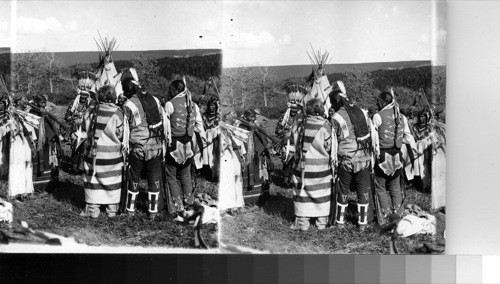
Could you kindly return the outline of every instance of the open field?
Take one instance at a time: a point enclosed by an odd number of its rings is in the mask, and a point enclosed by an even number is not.
[[[356,215],[355,192],[351,192],[349,196],[349,205],[347,213],[347,226],[343,229],[331,228],[321,231],[313,227],[305,232],[291,230],[290,227],[294,220],[293,193],[292,189],[283,187],[281,165],[278,157],[273,157],[275,170],[272,176],[273,183],[270,189],[271,196],[269,202],[263,207],[252,206],[244,208],[231,214],[224,214],[221,220],[221,242],[235,244],[276,253],[304,254],[321,253],[344,254],[389,254],[389,236],[380,234],[380,226],[371,222],[363,233],[358,232],[356,225]],[[424,235],[414,235],[404,239],[400,239],[397,244],[401,254],[410,254],[413,249],[423,244],[443,239],[443,231],[445,227],[445,214],[430,209],[431,198],[429,193],[420,192],[411,187],[406,190],[407,197],[404,205],[415,204],[438,219],[438,232],[436,236]],[[272,134],[277,121],[273,120],[265,129]]]
[[[74,236],[77,240],[92,246],[128,246],[186,248],[194,247],[194,229],[192,225],[174,223],[173,217],[163,212],[152,222],[147,218],[147,194],[145,181],[140,183],[140,193],[138,197],[137,212],[135,216],[131,217],[120,215],[114,218],[108,218],[104,213],[97,219],[86,218],[79,216],[85,206],[82,177],[69,174],[61,170],[60,183],[51,192],[41,191],[36,192],[28,200],[9,200],[14,206],[14,227],[10,230],[5,222],[0,224],[0,229],[12,236],[27,238],[14,232],[19,225],[17,220],[25,220],[32,228],[62,235]],[[218,246],[218,231],[217,224],[209,224],[204,227],[203,236],[209,247],[214,248]],[[197,193],[205,192],[213,198],[217,199],[218,185],[210,182],[201,177],[197,177]],[[7,191],[7,184],[4,180],[0,185],[0,197],[6,199]],[[59,106],[55,115],[62,117],[65,110]],[[65,155],[70,155],[70,148],[66,144],[64,148]]]

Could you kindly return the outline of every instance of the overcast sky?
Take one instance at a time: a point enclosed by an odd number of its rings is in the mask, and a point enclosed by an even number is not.
[[[224,2],[216,1],[124,1],[0,1],[0,46],[11,46],[14,51],[20,52],[28,50],[63,51],[90,51],[97,50],[93,39],[99,29],[102,34],[118,38],[119,50],[136,50],[224,48],[224,66],[258,65],[283,65],[310,64],[306,51],[310,51],[309,43],[316,49],[328,50],[332,56],[332,63],[353,63],[387,61],[428,60],[433,56],[438,64],[445,64],[446,30],[445,3],[441,2],[434,11],[432,1],[256,1],[248,2],[228,1]],[[432,45],[437,48],[432,52]]]
[[[228,17],[233,19],[230,25],[225,25],[225,36],[233,39],[224,53],[224,65],[254,64],[259,62],[266,65],[308,64],[309,60],[306,51],[310,51],[309,43],[316,49],[328,50],[332,55],[332,63],[346,63],[417,60],[431,60],[431,44],[433,39],[431,31],[433,15],[432,10],[432,2],[428,1],[277,1],[266,1],[247,3],[231,1],[224,6],[224,17],[226,21]],[[445,2],[441,2],[436,12],[436,44],[441,46],[438,53],[441,65],[445,62],[446,16]]]
[[[222,14],[222,2],[210,1],[125,1],[17,1],[17,3],[1,2],[1,6],[8,6],[17,5],[17,9],[4,8],[0,9],[1,45],[5,44],[4,36],[8,31],[8,21],[4,16],[10,10],[15,14],[16,21],[11,21],[11,25],[16,25],[15,39],[10,40],[14,51],[33,50],[62,51],[88,51],[97,50],[93,37],[98,38],[97,29],[104,36],[116,37],[121,50],[147,50],[213,48],[221,48]]]

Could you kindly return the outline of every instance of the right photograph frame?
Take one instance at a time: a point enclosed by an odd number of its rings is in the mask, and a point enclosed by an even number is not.
[[[220,251],[224,253],[337,254],[441,254],[445,252],[446,226],[446,1],[334,1],[254,1],[250,3],[231,1],[224,3],[224,36],[230,40],[224,45],[220,95],[222,120],[220,124],[221,140],[219,207],[221,214]]]

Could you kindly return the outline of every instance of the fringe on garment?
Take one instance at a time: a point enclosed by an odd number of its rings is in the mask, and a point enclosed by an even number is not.
[[[337,158],[338,152],[338,142],[335,130],[332,124],[331,149],[331,153],[330,153],[332,168],[333,170],[338,164],[338,156]]]
[[[73,102],[72,106],[70,110],[73,114],[76,111],[79,105],[80,99],[80,95],[78,94]]]
[[[248,166],[253,160],[255,154],[254,151],[254,144],[253,137],[253,133],[252,131],[248,138],[247,149],[247,154],[245,164],[246,165]]]
[[[37,149],[38,151],[42,149],[45,143],[46,136],[45,131],[45,125],[44,118],[42,118],[42,120],[40,124],[39,125],[38,141],[37,145]]]
[[[90,151],[90,155],[92,158],[92,173],[91,178],[95,177],[96,158],[97,152],[97,146],[95,134],[95,129],[97,121],[97,113],[99,108],[98,104],[93,110],[91,114],[91,122],[89,134],[91,146]]]
[[[129,153],[130,147],[130,131],[128,119],[126,116],[125,112],[123,115],[124,116],[123,125],[123,130],[122,147],[122,151],[124,155]]]
[[[56,143],[50,143],[49,146],[49,163],[52,167],[56,167],[59,166],[58,161],[58,155],[57,146],[54,144]]]
[[[282,120],[281,125],[284,126],[287,124],[288,120],[290,117],[290,107],[288,108],[287,109],[284,115]]]
[[[230,128],[235,126],[228,125],[221,121],[220,126],[221,132],[225,146],[222,146],[221,151],[222,154],[227,148],[229,150],[233,158],[235,155],[241,165],[243,165],[247,162],[242,160],[242,155],[243,151],[241,149],[235,151],[234,148],[237,144],[234,139],[237,139],[242,140],[242,138],[237,136],[233,137],[233,133]]]
[[[171,133],[171,129],[170,116],[164,115],[163,118],[164,134],[168,147],[171,147],[172,139]]]

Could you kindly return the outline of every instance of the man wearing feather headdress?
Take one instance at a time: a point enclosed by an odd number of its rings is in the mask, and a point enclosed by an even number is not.
[[[307,92],[305,88],[299,85],[293,85],[291,86],[287,86],[288,98],[288,107],[286,112],[280,117],[276,126],[275,133],[280,140],[278,151],[281,153],[283,165],[283,181],[285,185],[289,186],[291,185],[292,167],[294,158],[295,148],[292,141],[290,140],[291,130],[294,124],[300,123],[300,121],[304,118],[303,105],[304,96]]]
[[[69,133],[72,153],[71,158],[71,169],[75,174],[81,169],[82,155],[83,147],[82,126],[83,116],[91,104],[91,92],[93,94],[94,80],[87,78],[82,78],[78,81],[79,87],[77,90],[77,95],[73,102],[68,107],[64,119],[70,125],[70,129]]]
[[[410,131],[407,118],[400,113],[399,106],[391,89],[391,92],[382,92],[377,99],[377,104],[380,111],[373,116],[373,123],[378,136],[375,149],[376,156],[375,179],[375,188],[380,201],[380,206],[383,214],[386,216],[392,213],[396,213],[402,205],[402,199],[400,181],[403,166],[403,162],[401,149],[404,144],[409,144],[414,154],[416,151],[416,146],[414,138]]]

